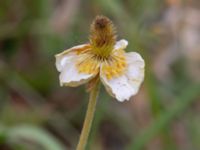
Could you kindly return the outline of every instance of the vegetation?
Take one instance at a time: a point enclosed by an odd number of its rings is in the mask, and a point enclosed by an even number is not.
[[[102,87],[99,98],[87,150],[184,150],[200,150],[200,121],[199,117],[200,109],[200,70],[199,66],[200,58],[199,45],[200,35],[197,28],[200,24],[199,0],[166,0],[162,1],[156,0],[96,0],[92,1],[70,0],[20,0],[16,1],[10,0],[0,1],[0,149],[5,150],[71,150],[75,149],[81,130],[88,101],[88,95],[85,91],[85,87],[71,88],[59,86],[58,74],[55,67],[55,59],[54,55],[70,47],[87,42],[90,25],[96,15],[105,15],[112,19],[117,28],[118,34],[118,39],[126,39],[130,42],[126,51],[137,51],[142,55],[146,63],[145,80],[138,94],[129,101],[121,103],[110,97]]]

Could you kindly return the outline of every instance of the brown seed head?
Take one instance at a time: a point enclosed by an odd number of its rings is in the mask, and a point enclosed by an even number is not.
[[[95,19],[94,24],[94,26],[96,30],[102,30],[106,28],[107,26],[111,24],[111,22],[107,17],[99,16]]]
[[[102,57],[108,57],[111,52],[113,49],[114,45],[116,41],[115,28],[111,20],[106,17],[102,16],[97,16],[93,22],[91,26],[90,42],[92,47],[92,48],[96,54]]]

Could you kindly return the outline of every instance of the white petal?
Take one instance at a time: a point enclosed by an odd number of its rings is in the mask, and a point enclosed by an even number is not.
[[[70,86],[77,86],[85,83],[89,80],[95,76],[95,74],[93,74],[79,73],[76,67],[76,63],[77,61],[81,56],[82,55],[77,55],[77,50],[83,50],[88,47],[88,44],[83,44],[85,45],[81,45],[73,47],[61,53],[56,55],[56,67],[59,72],[61,72],[59,77],[60,81],[60,85],[63,86],[63,85]]]
[[[55,54],[56,60],[56,67],[59,72],[61,72],[67,62],[70,62],[71,59],[76,56],[76,51],[80,49],[82,49],[87,46],[89,45],[87,44],[83,44],[81,45],[75,46],[71,48],[64,51],[63,52],[56,55]]]
[[[114,49],[116,50],[121,49],[125,49],[127,47],[128,43],[128,41],[124,39],[121,40],[116,42]]]
[[[130,52],[130,53],[125,54],[127,63],[127,68],[123,75],[122,75],[118,77],[111,78],[110,81],[102,72],[104,71],[100,71],[100,76],[102,81],[105,86],[107,91],[114,97],[119,101],[123,102],[125,100],[129,100],[131,96],[135,95],[137,93],[140,86],[144,78],[144,65],[145,67],[144,61],[140,55],[138,53],[134,52]]]
[[[66,55],[56,55],[56,67],[59,72],[61,72],[64,68],[66,63],[68,63],[75,57],[77,56],[73,53],[70,53]]]
[[[61,72],[60,76],[59,77],[60,81],[60,85],[63,86],[63,85],[67,86],[71,86],[73,87],[78,86],[87,82],[95,76],[95,74],[89,74],[83,73],[79,73],[75,65],[77,59],[71,59],[69,62],[65,63],[65,65]]]
[[[111,96],[115,97],[118,101],[123,102],[125,100],[129,100],[131,96],[135,94],[136,92],[134,88],[133,88],[129,82],[127,77],[124,75],[121,76],[116,78],[113,78],[109,80],[104,76],[101,73],[101,79],[106,88],[106,89],[109,93],[110,95],[111,93]]]
[[[135,95],[137,93],[141,84],[144,79],[144,69],[145,65],[144,61],[140,55],[141,54],[139,54],[135,52],[131,52],[129,53],[125,53],[128,66],[127,70],[126,75],[129,81],[129,82],[135,90],[136,91]]]

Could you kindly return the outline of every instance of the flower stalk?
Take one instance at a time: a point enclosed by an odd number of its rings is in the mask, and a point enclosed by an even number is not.
[[[98,81],[95,86],[91,89],[90,94],[88,105],[85,118],[83,126],[80,137],[76,150],[85,150],[86,144],[87,144],[88,138],[90,131],[93,120],[96,107],[97,100],[99,93],[100,85],[99,78]]]

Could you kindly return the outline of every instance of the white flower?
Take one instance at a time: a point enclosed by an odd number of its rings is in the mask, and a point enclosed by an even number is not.
[[[124,49],[127,47],[128,43],[126,40],[121,40],[117,42],[114,41],[113,46],[112,45],[113,40],[105,44],[105,40],[102,45],[102,37],[108,34],[107,32],[100,35],[106,27],[107,29],[106,23],[101,20],[100,23],[101,30],[99,32],[95,24],[94,26],[96,30],[94,34],[97,34],[97,38],[92,35],[92,39],[90,39],[90,43],[77,46],[71,48],[61,53],[56,55],[56,67],[60,74],[59,78],[61,86],[70,86],[74,87],[88,82],[98,76],[104,85],[109,94],[114,97],[119,101],[129,100],[131,96],[136,94],[144,78],[144,61],[139,53],[133,52],[125,53]],[[99,24],[98,19],[96,19],[94,23]],[[109,41],[110,35],[104,39]],[[100,41],[97,40],[99,35],[100,37]],[[102,24],[104,25],[102,30]]]

